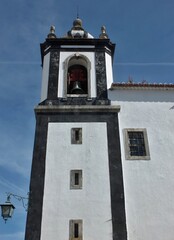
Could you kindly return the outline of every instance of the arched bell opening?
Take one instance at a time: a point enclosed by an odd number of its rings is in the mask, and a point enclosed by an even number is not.
[[[87,70],[85,66],[78,64],[74,64],[68,68],[67,79],[67,94],[88,94],[88,83]]]
[[[91,63],[87,57],[86,56],[79,53],[75,53],[67,58],[64,62],[63,66],[64,68],[64,97],[76,97],[81,96],[90,98],[91,96]]]

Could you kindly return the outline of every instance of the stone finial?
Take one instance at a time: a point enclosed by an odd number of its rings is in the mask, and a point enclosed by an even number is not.
[[[74,20],[73,24],[73,28],[74,30],[79,29],[77,30],[82,29],[83,30],[82,24],[82,20],[78,17]]]
[[[70,38],[88,38],[88,34],[87,33],[84,29],[82,25],[82,21],[78,16],[73,22],[73,26],[69,32],[68,30],[67,36]]]
[[[55,30],[55,26],[51,26],[50,29],[50,33],[46,36],[50,39],[56,38]]]
[[[103,26],[101,28],[101,34],[99,36],[100,39],[107,39],[108,37],[108,36],[106,32],[106,28],[107,27]]]

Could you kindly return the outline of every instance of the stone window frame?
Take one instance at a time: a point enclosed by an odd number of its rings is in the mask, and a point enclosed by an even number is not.
[[[81,219],[71,219],[73,220],[69,220],[69,240],[82,240],[83,238],[83,220]],[[75,236],[75,225],[78,226],[78,237]]]
[[[71,144],[82,144],[82,128],[71,128]]]
[[[74,170],[70,170],[70,189],[82,189],[82,183],[83,177],[82,173],[83,174],[81,169],[76,169]],[[78,176],[78,184],[76,184],[76,173]]]
[[[65,60],[63,64],[64,72],[64,87],[63,94],[64,98],[71,97],[81,97],[85,96],[86,97],[91,98],[91,63],[89,59],[84,55],[82,54],[76,53],[70,56]],[[74,60],[74,62],[75,63],[71,65],[78,64],[84,66],[87,70],[87,83],[88,87],[87,94],[67,94],[67,78],[68,70],[70,66],[70,61]],[[77,63],[75,60],[75,59],[77,59]]]
[[[147,130],[144,128],[127,128],[123,130],[124,138],[125,154],[125,159],[130,160],[150,160],[150,154],[148,140],[147,134]],[[144,143],[146,154],[145,156],[135,156],[130,154],[129,135],[128,137],[128,134],[130,132],[142,132],[143,134],[144,139]]]

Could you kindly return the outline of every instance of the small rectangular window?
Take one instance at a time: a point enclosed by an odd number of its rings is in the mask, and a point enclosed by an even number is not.
[[[79,236],[79,225],[80,224],[76,223],[74,225],[74,238],[78,238]]]
[[[150,159],[149,149],[148,145],[147,134],[146,129],[126,129],[124,130],[125,140],[125,151],[126,159],[132,159],[146,160]]]
[[[70,173],[70,189],[82,189],[82,170],[71,170]]]
[[[75,173],[74,180],[74,185],[79,185],[79,173]]]
[[[82,220],[78,220],[80,219],[76,220],[70,220],[69,224],[70,226],[70,235],[69,233],[70,237],[70,240],[82,240]]]
[[[82,128],[72,128],[71,131],[71,143],[74,144],[82,144]]]

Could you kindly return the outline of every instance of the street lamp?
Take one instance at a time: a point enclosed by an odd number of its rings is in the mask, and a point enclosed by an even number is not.
[[[7,219],[12,217],[15,207],[14,206],[10,201],[11,196],[12,196],[18,200],[23,202],[22,203],[22,204],[25,210],[27,211],[28,207],[28,198],[19,196],[12,193],[7,193],[7,199],[5,203],[4,204],[0,204],[1,208],[1,215],[3,218],[6,224]],[[25,204],[24,200],[27,200],[27,204]]]
[[[0,205],[1,207],[1,214],[6,224],[7,219],[12,217],[14,209],[15,209],[14,205],[10,202],[10,196],[7,196],[7,199],[5,203]]]

